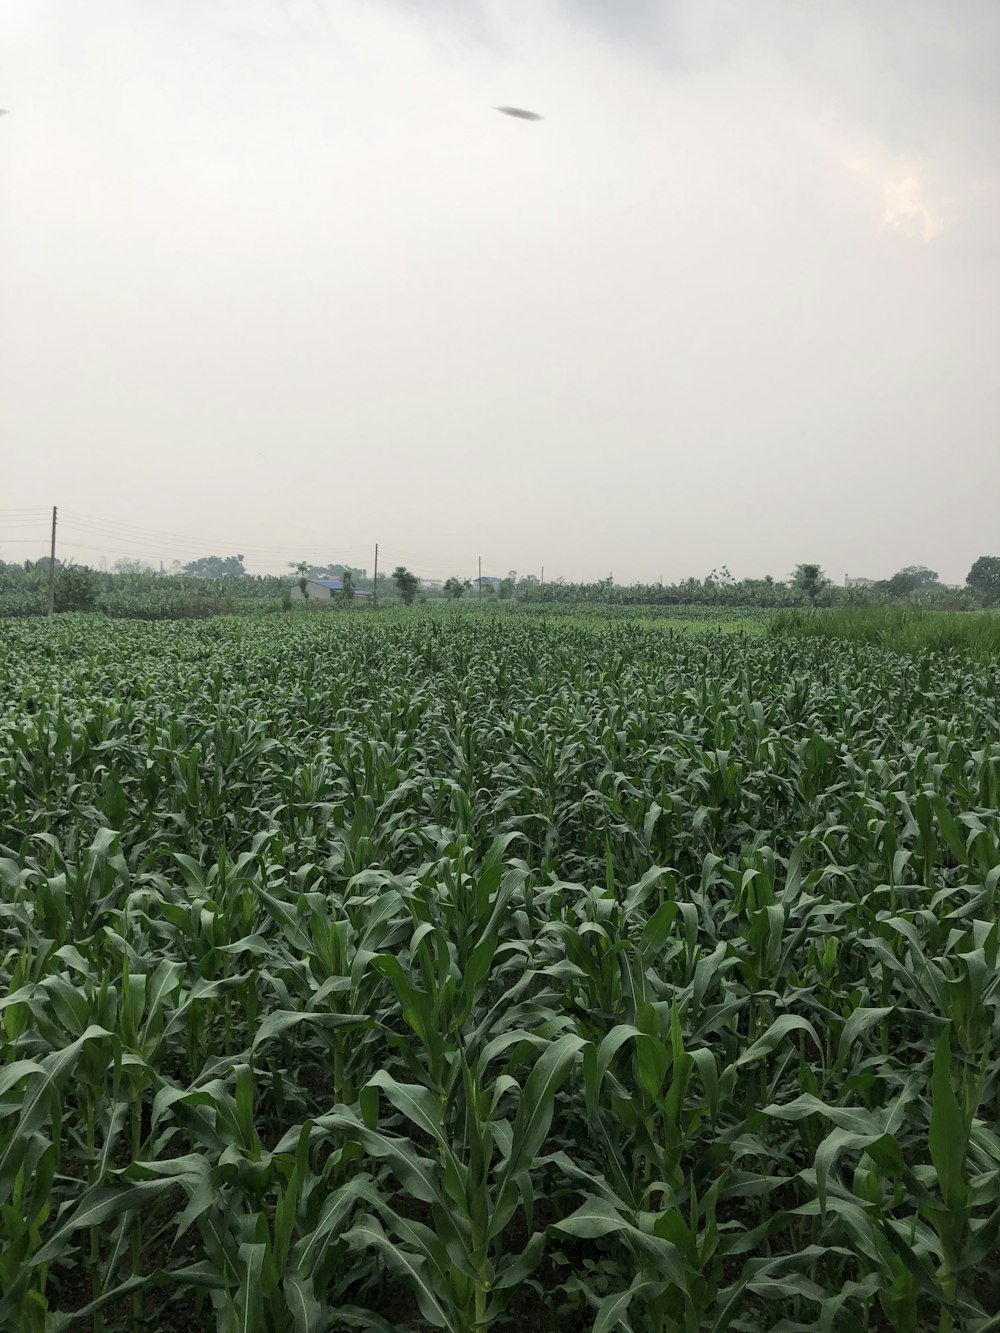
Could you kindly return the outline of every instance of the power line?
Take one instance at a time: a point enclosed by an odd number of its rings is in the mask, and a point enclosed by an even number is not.
[[[67,520],[68,542],[75,545],[108,551],[134,551],[138,545],[142,550],[155,552],[158,559],[166,554],[194,558],[204,557],[223,550],[230,553],[233,543],[213,542],[189,542],[173,540],[144,538],[140,535],[109,533],[98,528],[73,528]],[[256,560],[273,563],[288,564],[289,547],[267,551],[241,544],[238,553]],[[105,538],[105,544],[95,545],[81,539],[87,537]]]
[[[217,536],[209,538],[157,529],[67,510],[66,515],[74,524],[100,531],[106,535],[136,538],[182,544],[189,547],[210,548],[234,544],[234,539],[230,537],[221,538]],[[235,542],[243,551],[287,556],[288,552],[304,545],[310,546],[325,545],[329,543],[329,537],[315,538],[298,536],[292,540],[280,543]]]
[[[66,509],[64,513],[64,521],[101,535],[124,541],[137,540],[182,546],[186,549],[210,550],[235,544],[231,538],[200,537],[132,524],[118,520],[89,515]],[[308,534],[283,543],[235,542],[242,553],[287,558],[290,550],[329,547],[330,537],[312,538]],[[426,552],[408,548],[397,552],[398,558],[409,560],[439,560],[439,556],[430,555]],[[358,551],[362,543],[352,543]]]
[[[261,548],[233,542],[228,539],[191,537],[178,534],[169,535],[154,531],[111,526],[102,522],[67,516],[67,523],[87,534],[102,536],[121,542],[132,542],[139,541],[158,546],[204,551],[242,544],[244,552],[252,550],[287,553],[288,547]]]
[[[189,557],[188,561],[234,546],[232,539],[208,538],[150,527],[128,521],[64,509],[59,516],[63,547],[113,556],[141,559],[154,563],[164,558]],[[364,569],[371,552],[352,542],[346,552],[343,544],[335,560],[316,552],[329,552],[332,544],[328,535],[317,540],[308,534],[282,544],[236,542],[234,547],[246,557],[259,563],[287,565],[291,554],[305,550],[313,565],[342,564]],[[460,559],[444,564],[440,556],[409,548],[395,549],[382,545],[380,549],[380,563],[388,569],[397,564],[414,565],[424,579],[442,579],[460,572],[466,562]],[[29,544],[44,541],[42,525],[48,511],[25,508],[0,513],[0,544]],[[4,529],[22,532],[38,523],[38,537],[4,537]]]
[[[69,535],[65,539],[71,544],[86,548],[105,550],[134,549],[136,545],[141,545],[142,549],[155,551],[159,557],[167,548],[172,553],[188,555],[194,557],[203,556],[212,553],[213,543],[188,543],[146,539],[138,535],[108,533],[98,529],[80,528],[83,538],[94,537],[107,539],[105,545],[96,545],[77,538],[74,534],[78,529],[68,521],[62,527]],[[214,543],[216,551],[225,544]],[[246,550],[240,554],[254,553]]]

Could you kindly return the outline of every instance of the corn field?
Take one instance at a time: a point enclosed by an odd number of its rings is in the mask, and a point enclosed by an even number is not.
[[[0,1329],[320,1333],[344,1330],[751,1331],[1000,1330],[1000,969],[1000,669],[957,655],[895,655],[862,643],[707,634],[485,614],[437,618],[408,613],[152,624],[71,617],[0,625]]]

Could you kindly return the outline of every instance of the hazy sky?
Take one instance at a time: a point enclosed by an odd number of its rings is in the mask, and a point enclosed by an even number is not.
[[[837,579],[925,562],[958,583],[979,553],[1000,553],[1000,11],[997,0],[753,0],[95,0],[0,0],[0,202],[0,559],[22,559],[45,551],[46,506],[60,505],[60,552],[93,564],[125,555],[167,560],[241,550],[253,570],[282,570],[290,559],[370,561],[377,540],[383,568],[403,562],[427,578],[515,569],[556,578],[675,579],[727,563],[735,575],[787,574],[797,561],[816,559]],[[526,106],[546,116],[539,124],[498,115],[495,104]]]

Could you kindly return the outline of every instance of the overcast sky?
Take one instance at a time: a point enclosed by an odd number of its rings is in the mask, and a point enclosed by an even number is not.
[[[995,0],[836,0],[822,7],[788,0],[63,0],[0,0],[0,238],[0,559],[44,553],[47,506],[59,504],[61,553],[92,564],[126,555],[158,560],[243,551],[252,570],[282,570],[290,560],[335,561],[405,563],[427,578],[518,570],[554,577],[675,580],[726,563],[736,576],[786,575],[798,561],[818,560],[830,574],[882,576],[919,561],[958,583],[979,553],[1000,553],[1000,8]],[[498,114],[496,104],[530,107],[546,119],[530,123]]]

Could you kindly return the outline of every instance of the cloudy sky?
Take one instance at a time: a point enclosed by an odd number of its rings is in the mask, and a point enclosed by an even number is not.
[[[289,560],[335,561],[405,563],[425,577],[516,570],[570,578],[675,579],[727,564],[735,575],[784,575],[800,560],[819,560],[831,575],[882,575],[919,561],[960,582],[977,554],[1000,553],[1000,6],[993,0],[838,0],[822,7],[791,0],[80,0],[0,0],[0,232],[0,559],[42,554],[48,506],[59,504],[61,552],[92,564],[131,555],[156,561],[240,550],[253,570],[282,570]],[[537,110],[543,122],[513,120],[492,109],[505,103]]]

